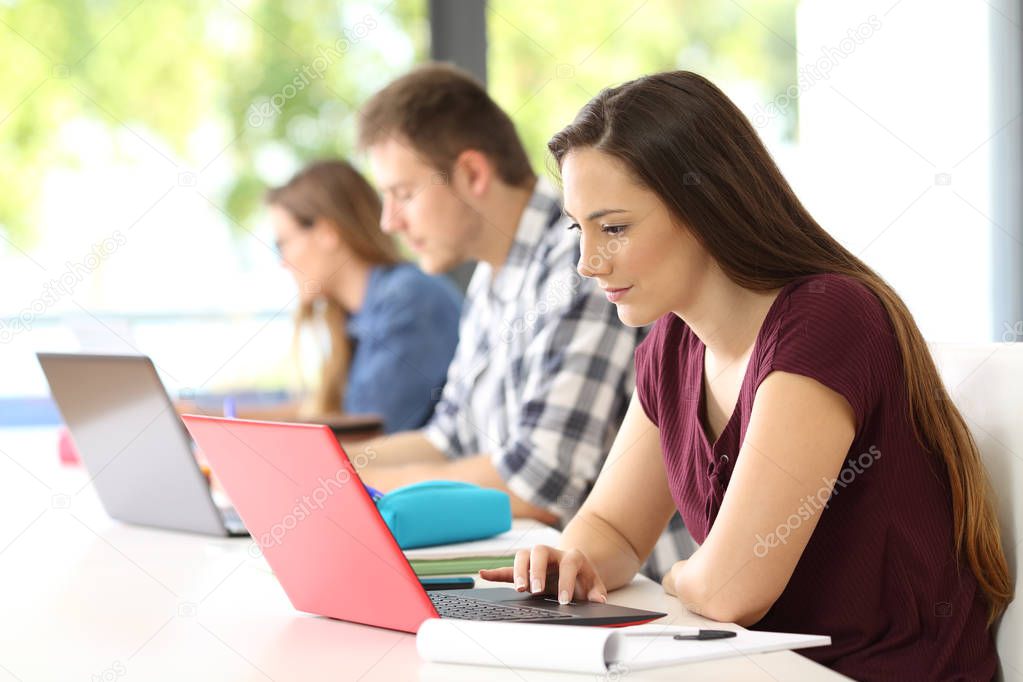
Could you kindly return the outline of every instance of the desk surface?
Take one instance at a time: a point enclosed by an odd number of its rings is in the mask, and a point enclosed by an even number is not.
[[[0,494],[4,500],[0,526],[0,597],[4,616],[0,621],[0,680],[166,680],[193,679],[286,681],[291,680],[499,680],[584,679],[580,676],[528,671],[421,663],[410,635],[296,613],[249,539],[221,539],[127,526],[107,518],[82,471],[58,467],[55,432],[51,430],[1,430],[0,435]],[[628,679],[747,680],[821,680],[846,679],[790,651],[628,674]],[[708,622],[687,612],[651,581],[641,579],[609,596],[611,602],[670,612],[664,623],[691,624]]]

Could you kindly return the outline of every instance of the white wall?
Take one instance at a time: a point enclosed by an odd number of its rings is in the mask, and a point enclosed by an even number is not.
[[[991,273],[992,213],[989,187],[992,146],[1000,142],[993,134],[1004,122],[992,121],[989,86],[990,65],[988,22],[997,20],[986,3],[955,0],[896,0],[838,3],[828,0],[806,0],[798,12],[799,90],[799,171],[797,191],[826,228],[894,285],[909,305],[926,337],[934,341],[976,341],[989,339],[993,328]]]

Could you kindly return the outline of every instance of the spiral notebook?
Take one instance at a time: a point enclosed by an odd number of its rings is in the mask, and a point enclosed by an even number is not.
[[[734,638],[704,641],[681,641],[665,635],[688,632],[692,629],[652,624],[615,629],[558,625],[430,619],[422,624],[416,638],[417,651],[424,660],[435,662],[600,674],[619,671],[632,671],[753,654],[830,645],[830,637],[814,635],[742,630]]]

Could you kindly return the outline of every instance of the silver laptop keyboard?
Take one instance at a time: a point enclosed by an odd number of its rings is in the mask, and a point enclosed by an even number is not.
[[[236,527],[243,528],[244,526],[242,520],[235,509],[232,507],[221,507],[220,510],[223,519],[226,525],[230,527]]]
[[[533,620],[540,619],[571,619],[572,615],[549,610],[526,606],[501,604],[459,595],[449,592],[434,591],[427,593],[440,616],[445,618],[484,621],[494,620],[501,621]]]

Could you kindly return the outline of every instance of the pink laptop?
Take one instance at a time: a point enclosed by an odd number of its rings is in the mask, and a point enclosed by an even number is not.
[[[328,426],[277,423],[185,415],[182,420],[210,464],[295,608],[303,612],[414,633],[425,619],[437,617],[587,625],[623,625],[647,622],[666,614],[586,601],[562,606],[551,596],[524,594],[510,588],[425,591],[365,489],[348,458]]]

